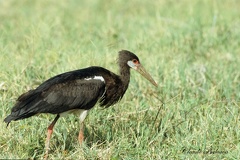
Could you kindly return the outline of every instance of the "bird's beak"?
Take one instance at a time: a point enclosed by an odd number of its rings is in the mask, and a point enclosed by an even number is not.
[[[137,71],[148,80],[155,86],[157,87],[158,86],[156,82],[155,82],[151,76],[145,69],[141,64],[138,64],[138,66],[136,66],[136,71]]]

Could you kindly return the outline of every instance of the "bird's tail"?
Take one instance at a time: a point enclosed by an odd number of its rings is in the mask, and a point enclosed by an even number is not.
[[[11,121],[14,121],[30,117],[36,114],[34,111],[34,108],[37,103],[39,100],[37,97],[38,97],[38,94],[33,91],[35,90],[31,90],[21,95],[18,99],[14,107],[13,108],[12,107],[11,114],[7,116],[4,120],[7,124],[7,128]]]
[[[14,121],[14,116],[13,118],[10,114],[9,116],[7,116],[4,120],[5,123],[7,123],[7,127],[6,125],[7,128],[9,124],[13,119]]]
[[[5,123],[6,121],[7,125],[6,127],[8,127],[9,123],[12,121],[14,121],[26,118],[30,117],[36,114],[37,113],[32,112],[27,114],[19,115],[21,116],[17,115],[19,116],[14,116],[14,112],[13,112],[5,118],[4,121]]]

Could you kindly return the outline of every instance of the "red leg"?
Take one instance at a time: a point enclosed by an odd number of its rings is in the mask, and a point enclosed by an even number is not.
[[[50,148],[49,149],[50,140],[53,130],[53,128],[55,124],[59,118],[61,116],[57,115],[53,121],[48,127],[47,134],[47,138],[45,143],[45,147],[46,151],[44,157],[45,160],[48,158],[48,152]]]
[[[80,128],[78,139],[80,144],[82,144],[84,140],[84,124],[82,121]]]

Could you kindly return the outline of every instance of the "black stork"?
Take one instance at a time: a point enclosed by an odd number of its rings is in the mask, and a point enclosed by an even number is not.
[[[4,120],[8,126],[10,122],[31,117],[31,116],[43,113],[47,113],[56,114],[56,117],[48,127],[47,137],[45,145],[46,149],[45,155],[45,159],[48,157],[49,145],[50,140],[53,130],[55,124],[59,118],[67,113],[72,113],[80,115],[80,123],[81,125],[78,139],[81,144],[84,138],[83,132],[84,126],[83,122],[86,117],[89,110],[90,110],[98,101],[101,107],[108,107],[119,101],[127,90],[130,79],[130,68],[131,68],[137,71],[153,84],[153,85],[157,87],[156,83],[150,75],[149,75],[141,64],[138,57],[133,53],[126,50],[119,51],[119,57],[118,61],[120,70],[120,75],[117,75],[110,71],[102,67],[94,66],[64,73],[53,77],[44,82],[35,89],[29,91],[21,95],[17,100],[9,115]]]

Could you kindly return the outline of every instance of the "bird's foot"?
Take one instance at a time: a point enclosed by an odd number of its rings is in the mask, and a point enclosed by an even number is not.
[[[44,160],[47,160],[48,158],[48,151],[46,151],[44,155]]]
[[[49,145],[49,141],[47,140],[45,145],[45,149],[44,160],[47,160],[48,158],[48,154],[50,149]]]
[[[47,160],[48,158],[50,147],[49,146],[49,142],[48,139],[45,145],[45,149],[44,160]]]

